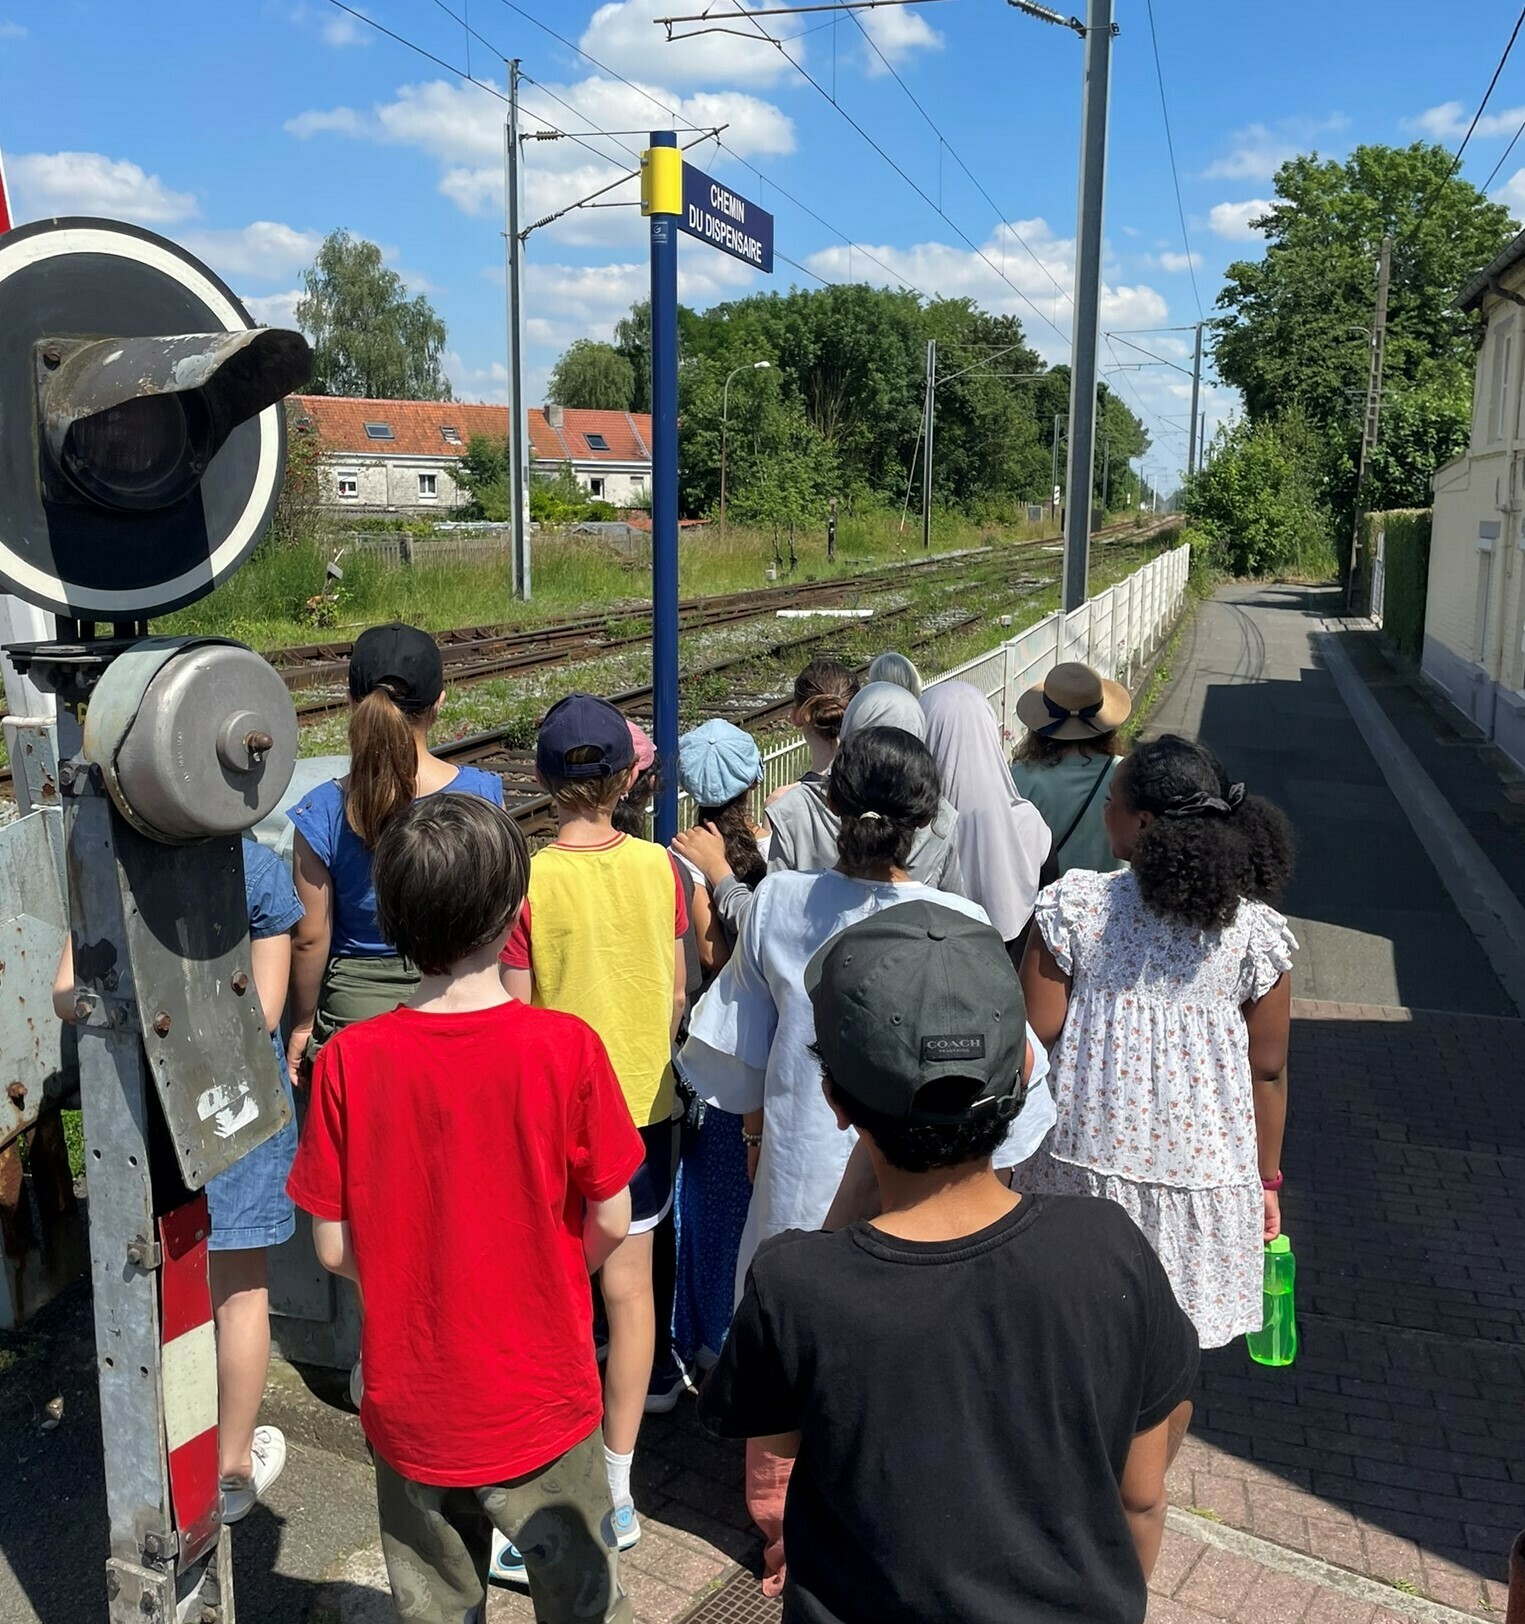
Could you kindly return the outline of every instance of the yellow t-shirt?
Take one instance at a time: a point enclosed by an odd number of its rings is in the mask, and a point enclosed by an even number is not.
[[[674,1100],[670,1037],[675,975],[675,941],[688,928],[683,895],[667,850],[648,842],[616,834],[606,845],[586,849],[552,845],[537,852],[531,862],[527,904],[503,957],[509,966],[532,970],[534,1004],[578,1015],[591,1026],[603,1042],[638,1127],[670,1121]]]

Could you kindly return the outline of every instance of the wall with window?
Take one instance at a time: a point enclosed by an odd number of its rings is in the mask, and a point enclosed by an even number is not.
[[[580,486],[591,498],[608,502],[617,507],[624,508],[644,505],[650,486],[649,465],[573,461],[571,466]],[[556,477],[566,462],[532,461],[532,473]]]
[[[332,456],[326,459],[321,474],[325,505],[337,511],[384,512],[423,515],[455,509],[468,500],[468,493],[455,482],[451,465],[454,459],[391,459]]]

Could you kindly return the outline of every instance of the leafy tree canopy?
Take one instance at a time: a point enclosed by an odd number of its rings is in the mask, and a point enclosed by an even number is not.
[[[446,342],[446,326],[422,294],[408,300],[401,277],[383,264],[380,248],[341,229],[329,234],[303,278],[305,291],[295,307],[295,322],[312,341],[315,365],[309,391],[327,395],[418,400],[450,400],[452,391],[441,365]]]
[[[548,387],[550,399],[566,407],[628,411],[634,406],[637,380],[636,370],[628,356],[609,344],[584,339],[574,342],[561,357],[551,372]]]

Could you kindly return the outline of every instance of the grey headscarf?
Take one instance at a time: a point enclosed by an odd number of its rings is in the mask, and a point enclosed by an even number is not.
[[[1016,790],[1002,744],[998,721],[983,692],[969,684],[950,680],[929,688],[921,700],[928,723],[926,742],[940,769],[943,792],[959,813],[955,834],[968,897],[980,903],[1005,942],[1016,938],[1032,915],[1042,866],[1053,838],[1039,811]]]
[[[905,688],[892,682],[871,682],[858,691],[846,708],[840,727],[839,738],[843,743],[858,729],[881,726],[900,728],[925,743],[927,735],[927,719],[920,700]]]

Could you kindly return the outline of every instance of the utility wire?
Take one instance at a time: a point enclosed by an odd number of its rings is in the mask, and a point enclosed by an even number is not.
[[[1514,149],[1522,134],[1525,134],[1525,119],[1516,130],[1507,147],[1480,189],[1485,195]]]
[[[1073,305],[1072,296],[1057,280],[1038,255],[1017,230],[936,123],[855,12],[848,12],[849,17],[885,68],[893,77],[911,103],[938,138],[941,150],[945,149],[995,213],[997,217],[1065,300]]]
[[[1147,12],[1167,147],[1189,275],[1199,317],[1203,316],[1202,305],[1195,278],[1193,258],[1182,200],[1178,168],[1175,155],[1152,0],[1146,0]]]
[[[642,97],[670,120],[681,118],[681,110],[658,98],[648,89],[595,56],[581,45],[554,29],[513,0],[499,0],[502,5],[599,70]],[[902,286],[926,299],[929,295],[799,199],[741,155],[734,154],[761,182],[771,187],[792,204],[800,209],[849,249],[864,256]],[[836,285],[812,272],[806,271],[826,285]],[[717,146],[727,146],[723,139],[717,138]],[[771,41],[771,37],[763,32],[762,37]],[[776,251],[775,258],[785,258]]]
[[[1431,210],[1445,188],[1456,175],[1467,147],[1485,111],[1522,28],[1525,24],[1525,7],[1522,7],[1510,36],[1476,112],[1471,121],[1446,175],[1432,191],[1410,231],[1417,232],[1427,218]]]
[[[1192,370],[1144,348],[1114,332],[1109,332],[1105,335],[1110,339],[1115,339],[1131,349],[1146,356],[1153,362],[1170,367],[1188,377],[1194,376]]]
[[[1022,289],[1018,288],[971,237],[946,213],[940,202],[933,198],[786,48],[786,42],[770,35],[757,22],[760,37],[774,46],[806,81],[854,130],[878,155],[960,238],[1033,312],[1047,326],[1063,341],[1068,343],[1070,337],[1051,320]],[[512,0],[501,0],[506,5]]]

